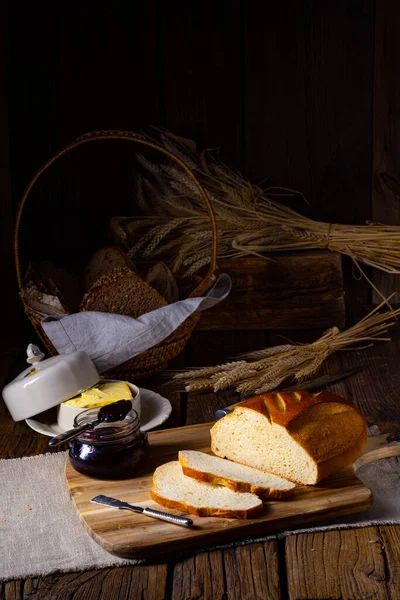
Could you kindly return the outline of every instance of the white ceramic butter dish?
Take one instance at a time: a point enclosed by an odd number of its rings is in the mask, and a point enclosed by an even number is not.
[[[73,397],[99,382],[100,377],[89,356],[84,351],[78,351],[67,355],[59,355],[46,359],[33,362],[29,359],[33,364],[22,372],[2,390],[3,399],[14,421],[22,421],[60,404],[64,401]]]

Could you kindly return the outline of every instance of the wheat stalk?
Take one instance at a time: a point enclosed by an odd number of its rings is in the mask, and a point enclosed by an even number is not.
[[[172,380],[173,385],[179,389],[189,392],[201,390],[206,391],[216,391],[232,388],[244,396],[254,395],[274,390],[285,381],[298,381],[301,388],[301,382],[317,372],[326,358],[335,352],[375,341],[388,341],[387,337],[382,337],[400,314],[400,309],[383,312],[378,312],[391,298],[385,300],[358,323],[342,332],[336,327],[329,329],[318,339],[311,344],[295,345],[288,344],[244,354],[239,360],[219,365],[183,371],[176,374]]]
[[[370,223],[359,226],[323,223],[307,218],[272,198],[291,194],[291,190],[272,188],[265,190],[245,180],[241,175],[215,160],[211,154],[197,154],[194,142],[163,132],[161,138],[164,147],[184,161],[192,170],[208,195],[215,212],[219,234],[218,258],[235,258],[241,255],[254,255],[266,258],[265,254],[283,250],[328,249],[351,257],[356,264],[363,263],[389,273],[400,273],[400,227]],[[137,244],[137,238],[128,248],[130,256],[135,256],[139,250],[146,250],[146,256],[160,256],[171,264],[175,273],[190,275],[205,264],[204,251],[210,249],[210,240],[205,240],[202,234],[210,230],[208,216],[197,188],[189,177],[174,162],[157,165],[140,155],[139,162],[150,178],[150,182],[139,186],[141,207],[146,216],[142,218],[135,218],[137,228],[147,241]],[[181,223],[166,234],[162,244],[154,243],[152,233],[154,227],[159,236],[163,220],[167,230],[167,223],[172,219],[180,219]],[[192,261],[190,270],[182,257],[183,253],[187,256],[201,252],[202,260]]]

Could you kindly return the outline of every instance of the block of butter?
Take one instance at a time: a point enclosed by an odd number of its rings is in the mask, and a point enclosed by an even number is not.
[[[63,403],[67,405],[84,409],[100,407],[123,399],[133,399],[131,390],[126,381],[114,381],[116,382],[99,383],[92,387],[84,391],[79,395],[72,398]]]

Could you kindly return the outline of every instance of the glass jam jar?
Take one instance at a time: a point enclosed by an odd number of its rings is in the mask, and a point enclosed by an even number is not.
[[[121,421],[99,423],[96,427],[81,434],[77,437],[69,441],[69,459],[72,466],[78,471],[88,476],[106,479],[119,479],[128,477],[140,470],[145,463],[149,453],[148,434],[141,431],[139,417],[133,408]],[[98,409],[87,409],[77,415],[74,421],[74,428],[97,419]]]

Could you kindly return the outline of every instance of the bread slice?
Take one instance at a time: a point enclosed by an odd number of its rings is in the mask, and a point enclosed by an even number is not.
[[[86,293],[80,306],[80,311],[97,311],[127,315],[135,318],[166,305],[166,302],[157,292],[141,279],[141,277],[127,268],[116,269],[106,274],[96,281],[87,293]]]
[[[272,474],[250,467],[200,452],[196,451],[179,451],[179,460],[184,474],[197,480],[204,482],[223,485],[235,491],[253,493],[262,498],[283,498],[292,495],[296,487],[294,483]]]
[[[24,286],[23,295],[24,301],[34,310],[44,315],[53,315],[68,314],[67,310],[62,304],[59,298],[56,296],[40,292],[36,285],[32,281]]]
[[[203,517],[210,516],[245,519],[257,515],[263,508],[262,502],[255,494],[235,492],[225,487],[200,482],[184,475],[181,467],[178,461],[174,461],[162,465],[155,470],[153,477],[153,487],[150,491],[151,498],[156,502],[164,507],[176,509]]]
[[[361,455],[367,440],[367,427],[365,421],[356,408],[338,396],[325,391],[317,394],[310,394],[304,390],[293,392],[277,392],[256,397],[243,402],[236,406],[233,412],[216,422],[211,431],[211,449],[217,456],[270,472],[295,482],[311,485],[352,463]]]
[[[97,250],[91,257],[86,267],[84,287],[87,292],[97,280],[104,275],[117,268],[127,268],[135,272],[137,271],[133,264],[124,252],[117,246],[106,246]]]
[[[36,263],[32,263],[29,268],[29,275],[39,292],[48,296],[52,296],[58,299],[58,303],[62,306],[66,314],[71,314],[77,312],[82,295],[79,283],[75,275],[66,269],[47,260]]]

